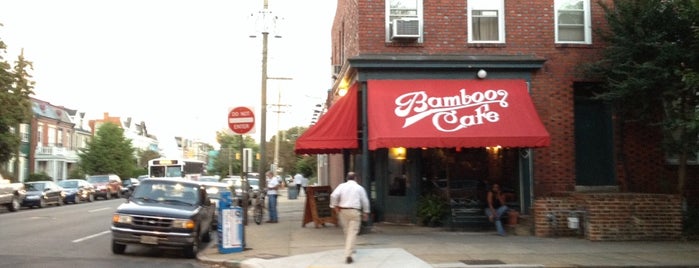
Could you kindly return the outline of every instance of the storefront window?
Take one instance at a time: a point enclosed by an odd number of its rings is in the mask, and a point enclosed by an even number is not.
[[[423,183],[422,194],[437,193],[446,197],[453,202],[468,202],[472,200],[484,200],[488,185],[498,182],[505,189],[513,193],[517,192],[519,188],[518,161],[517,149],[494,147],[486,148],[463,148],[459,149],[447,148],[432,148],[422,150],[421,160],[422,164],[422,179]]]

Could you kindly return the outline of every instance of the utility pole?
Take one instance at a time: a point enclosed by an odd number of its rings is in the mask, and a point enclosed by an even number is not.
[[[289,106],[290,105],[287,105],[281,104],[281,90],[279,90],[278,92],[278,96],[277,103],[273,105],[276,106],[277,120],[276,131],[275,145],[274,158],[274,164],[275,170],[272,171],[275,173],[275,176],[278,175],[277,172],[279,165],[279,145],[281,133],[280,127],[279,129],[280,116],[283,112],[281,108]],[[282,78],[277,78],[280,79]]]
[[[267,127],[266,129],[267,110],[267,80],[270,79],[267,72],[268,44],[268,37],[270,32],[276,24],[277,17],[272,15],[272,13],[268,8],[268,0],[263,0],[263,9],[257,13],[259,17],[260,15],[262,40],[262,60],[261,83],[261,91],[260,136],[260,158],[259,173],[263,179],[267,168],[265,164],[266,154],[266,135]],[[261,189],[264,190],[264,183],[261,183]],[[282,36],[275,35],[276,39]],[[256,37],[254,34],[249,37]]]

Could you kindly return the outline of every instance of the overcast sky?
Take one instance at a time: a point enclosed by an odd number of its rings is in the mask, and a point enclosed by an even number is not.
[[[33,79],[36,83],[35,97],[53,104],[86,112],[89,119],[100,118],[107,111],[111,116],[130,117],[137,122],[144,121],[150,133],[158,136],[162,146],[168,146],[174,135],[214,143],[216,131],[228,129],[227,114],[230,107],[251,106],[256,109],[258,132],[252,135],[259,139],[259,116],[261,83],[262,38],[249,38],[250,33],[257,33],[250,19],[251,14],[261,11],[264,1],[209,0],[0,0],[0,38],[8,47],[5,60],[13,64],[23,48],[25,58],[34,64]],[[268,76],[293,80],[268,80],[268,104],[275,104],[281,91],[281,102],[284,106],[279,125],[281,129],[309,125],[315,104],[321,103],[331,85],[330,32],[336,4],[336,0],[268,0],[270,12],[282,18],[277,23],[282,38],[276,39],[270,34],[268,45]],[[269,107],[267,114],[268,140],[277,128],[277,108]]]

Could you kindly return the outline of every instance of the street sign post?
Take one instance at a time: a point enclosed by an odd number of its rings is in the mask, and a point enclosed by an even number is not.
[[[229,111],[228,116],[228,123],[229,127],[234,133],[239,134],[247,134],[254,130],[255,122],[255,118],[254,113],[251,109],[247,107],[240,106],[234,108]]]

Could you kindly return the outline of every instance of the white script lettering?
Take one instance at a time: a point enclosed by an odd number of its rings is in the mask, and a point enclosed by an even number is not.
[[[403,128],[407,127],[429,116],[432,116],[432,122],[436,129],[445,132],[453,132],[471,126],[497,122],[500,118],[499,114],[495,111],[491,111],[490,104],[496,104],[503,108],[507,108],[510,104],[507,102],[508,92],[503,89],[491,89],[480,92],[467,93],[466,89],[460,89],[459,94],[452,96],[436,97],[430,96],[424,91],[409,92],[399,96],[395,100],[395,105],[394,114],[399,117],[405,118]],[[473,109],[473,114],[462,115],[457,112],[462,111],[466,109]]]

